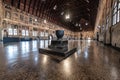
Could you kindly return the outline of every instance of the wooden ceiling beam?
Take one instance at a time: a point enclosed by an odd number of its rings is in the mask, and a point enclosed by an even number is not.
[[[20,1],[22,0],[18,0],[18,2],[17,6],[18,4],[17,8],[20,9],[20,3],[21,5]]]
[[[39,18],[40,16],[41,10],[42,2],[40,2],[39,8],[37,13],[38,15]]]
[[[14,6],[14,0],[11,0],[11,5]]]
[[[32,0],[29,1],[28,10],[28,14],[30,12],[30,8],[32,1]]]
[[[23,11],[25,11],[26,7],[26,0],[24,0],[24,7]]]
[[[35,10],[34,8],[35,12],[34,10],[34,15],[36,16],[37,11],[40,1],[41,0],[37,0]]]
[[[52,19],[52,14],[51,16],[53,9],[53,8],[55,5],[56,4],[54,0],[52,0],[50,5],[47,9],[48,17],[49,15]]]
[[[39,9],[39,8],[41,0],[39,0],[37,6],[36,13],[36,17]]]
[[[44,2],[41,2],[41,5],[39,11],[39,17],[43,18],[42,17],[42,12],[43,14],[42,10],[43,6],[44,6]]]
[[[47,4],[50,4],[51,0],[47,0],[49,1],[46,1],[44,6],[43,9],[43,16],[46,20],[47,16],[47,12],[46,14],[47,8],[50,6]],[[46,5],[46,6],[45,7],[45,5]]]
[[[88,0],[90,1],[82,0],[3,0],[6,4],[10,4],[15,7],[19,9],[21,8],[21,10],[25,11],[33,15],[35,15],[39,17],[45,18],[57,24],[61,25],[65,25],[67,29],[74,29],[76,32],[79,27],[75,28],[73,24],[71,23],[74,22],[79,22],[81,18],[83,18],[89,21],[89,23],[92,23],[92,26],[95,22],[95,19],[97,12],[96,13],[98,5],[99,1],[100,0]],[[73,19],[74,18],[70,18],[72,19],[72,22],[67,22],[63,19],[65,14],[66,14],[67,10],[68,12],[69,10],[73,17],[74,16],[78,16]],[[53,9],[56,4],[57,8],[55,9]],[[64,15],[61,15],[62,12],[64,12]]]
[[[32,14],[33,14],[35,10],[35,6],[38,0],[34,0],[34,2],[32,10]]]

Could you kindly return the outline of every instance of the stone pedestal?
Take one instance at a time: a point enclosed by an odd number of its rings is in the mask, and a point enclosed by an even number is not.
[[[51,43],[52,44],[47,47],[53,50],[59,51],[60,52],[64,52],[68,50],[68,41],[66,40],[52,40]]]
[[[51,54],[59,56],[65,56],[65,57],[70,55],[74,53],[75,51],[76,53],[77,48],[76,47],[70,48],[68,48],[68,40],[52,40],[51,43],[52,44],[47,47],[49,48],[41,48],[40,47],[39,52],[45,54],[43,53]]]
[[[76,48],[68,48],[68,40],[62,40],[62,38],[64,35],[64,31],[62,30],[56,30],[56,32],[57,40],[53,40],[51,41],[51,45],[48,46],[48,48],[40,48],[39,51],[41,53],[45,53],[52,54],[60,56],[67,56],[73,53],[78,49]]]

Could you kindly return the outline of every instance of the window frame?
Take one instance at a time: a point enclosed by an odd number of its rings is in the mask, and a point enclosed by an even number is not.
[[[112,25],[116,25],[119,21],[120,23],[120,0],[116,0],[113,5],[112,16]]]
[[[22,29],[22,36],[26,36],[26,30],[24,29]]]
[[[9,27],[8,30],[8,35],[11,36],[15,33],[13,33],[13,28]]]

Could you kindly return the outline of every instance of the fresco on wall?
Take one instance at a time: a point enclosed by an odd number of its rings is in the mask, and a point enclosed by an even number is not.
[[[24,16],[22,15],[20,15],[20,20],[23,21],[24,21]]]
[[[32,18],[30,16],[29,21],[29,23],[33,24],[32,23]]]
[[[8,11],[6,11],[5,14],[5,18],[10,19],[11,19],[11,13]]]

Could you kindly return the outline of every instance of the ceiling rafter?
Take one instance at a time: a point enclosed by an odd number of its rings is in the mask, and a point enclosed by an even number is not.
[[[50,14],[53,19],[54,19],[54,16],[52,15],[51,14],[53,10],[53,8],[56,4],[56,2],[54,2],[54,0],[51,2],[50,8],[49,6],[49,10],[48,8],[47,11],[49,14],[49,16]]]
[[[35,6],[38,0],[34,1],[33,5],[32,14],[33,14],[35,10]]]
[[[24,11],[31,14],[31,15],[38,16],[40,18],[48,20],[56,24],[61,25],[67,28],[68,29],[70,29],[74,31],[79,31],[79,27],[75,27],[75,23],[74,25],[73,22],[76,23],[81,23],[81,19],[83,19],[91,25],[90,29],[91,28],[92,29],[94,28],[95,20],[97,14],[97,10],[99,2],[99,0],[3,0],[4,3],[9,4],[10,4],[15,7],[22,10],[23,11]],[[65,20],[65,16],[66,14],[70,14],[70,18],[69,20]],[[85,28],[86,30],[90,28],[87,28]]]
[[[14,0],[11,0],[11,4],[13,7],[14,3]]]
[[[36,15],[37,10],[39,3],[40,0],[37,0],[35,6],[33,14]]]
[[[36,14],[35,13],[36,17],[39,9],[40,4],[40,0],[39,0],[37,5]]]
[[[43,3],[41,1],[40,3],[38,13],[38,18],[39,16],[41,19],[41,15],[40,17],[41,13],[41,8]]]
[[[26,0],[24,0],[24,7],[23,11],[25,11],[26,7]]]
[[[18,4],[17,8],[20,9],[20,1],[22,0],[18,0],[18,2],[17,6]]]
[[[30,8],[32,1],[32,0],[29,1],[28,10],[28,14],[30,12]]]
[[[40,8],[40,10],[39,17],[43,18],[41,17],[43,17],[42,13],[43,15],[43,8],[45,4],[45,2],[42,2]]]

